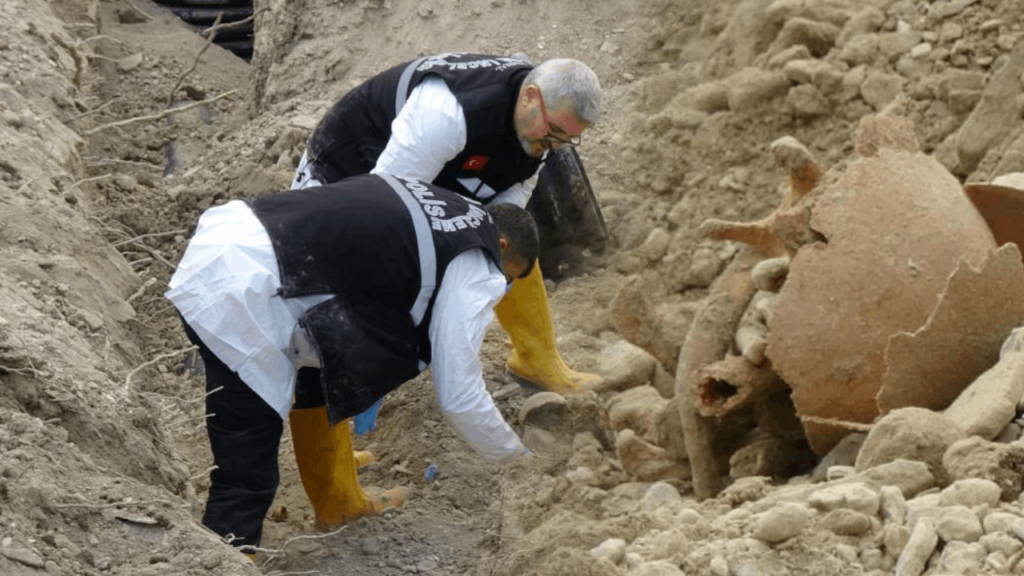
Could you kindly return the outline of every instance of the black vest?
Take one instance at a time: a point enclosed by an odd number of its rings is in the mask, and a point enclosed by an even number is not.
[[[435,297],[448,265],[460,252],[479,247],[501,269],[497,229],[488,213],[477,203],[440,187],[387,176],[363,175],[322,187],[291,191],[248,201],[268,233],[278,261],[282,285],[279,295],[286,298],[314,294],[335,294],[333,298],[309,309],[301,320],[321,360],[321,382],[331,425],[362,412],[387,393],[418,374],[432,358],[428,333]]]
[[[528,155],[522,148],[514,129],[513,115],[520,88],[531,66],[517,59],[460,53],[425,57],[390,69],[370,79],[347,94],[328,111],[310,137],[307,152],[313,176],[321,182],[332,182],[354,175],[368,173],[374,166],[391,136],[391,125],[411,92],[426,77],[435,75],[443,79],[463,108],[467,130],[467,145],[456,157],[447,163],[433,183],[485,202],[494,195],[479,187],[482,182],[497,194],[532,176],[543,160]]]

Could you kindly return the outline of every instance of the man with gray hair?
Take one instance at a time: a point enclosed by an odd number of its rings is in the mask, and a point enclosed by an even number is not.
[[[526,208],[548,151],[569,145],[580,145],[582,133],[600,116],[600,84],[594,72],[579,60],[551,59],[536,66],[526,58],[460,53],[445,53],[419,58],[379,73],[345,95],[329,109],[310,137],[291,188],[317,186],[362,173],[387,174],[429,182],[486,204],[504,202]],[[506,372],[520,383],[562,393],[579,390],[583,384],[599,377],[569,369],[558,352],[545,288],[539,265],[527,278],[517,280],[496,311],[502,327],[509,333],[513,346]]]

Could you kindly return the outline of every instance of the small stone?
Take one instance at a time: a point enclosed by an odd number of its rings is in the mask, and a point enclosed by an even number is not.
[[[906,545],[901,552],[896,565],[895,574],[899,576],[921,576],[928,561],[938,544],[938,536],[934,526],[929,519],[923,519],[917,522]]]
[[[858,536],[867,532],[872,528],[872,523],[871,518],[864,514],[853,510],[841,508],[830,511],[820,519],[821,526],[838,535],[849,536]]]
[[[729,576],[729,566],[727,560],[721,556],[714,556],[710,563],[710,570],[713,576]]]
[[[1021,520],[1021,516],[1007,512],[994,511],[985,515],[982,522],[985,532],[989,534],[999,532],[1010,533],[1014,524]]]
[[[947,573],[956,574],[977,574],[981,569],[986,557],[986,551],[980,543],[968,543],[957,541],[951,541],[946,544],[940,556],[940,565]]]
[[[0,547],[0,554],[10,559],[34,568],[44,568],[45,563],[42,557],[30,550],[22,548],[5,547]]]
[[[826,472],[826,480],[831,481],[841,479],[856,473],[856,469],[852,466],[845,466],[838,465],[834,466],[830,466]]]
[[[976,542],[984,533],[981,523],[976,515],[969,509],[963,506],[949,506],[941,510],[936,521],[936,530],[939,536],[946,542],[956,541],[969,542]]]
[[[811,494],[808,500],[808,505],[823,511],[829,511],[840,508],[846,508],[874,516],[879,511],[880,499],[879,494],[862,483],[852,482],[852,483],[826,487],[818,490]]]
[[[623,539],[612,538],[606,540],[589,551],[592,556],[599,559],[605,559],[609,561],[613,564],[618,564],[624,559],[626,552],[626,543]]]
[[[898,487],[892,486],[885,486],[881,488],[879,495],[880,499],[880,514],[883,520],[889,521],[898,524],[903,524],[906,519],[908,510],[906,501],[902,492]]]
[[[796,503],[783,502],[776,505],[761,516],[754,529],[754,536],[760,540],[769,543],[779,543],[799,534],[803,529],[810,515],[810,511],[806,506]]]
[[[1020,540],[1006,533],[999,532],[987,534],[981,537],[979,541],[987,550],[993,553],[999,552],[1008,558],[1013,556],[1020,552],[1024,547]]]
[[[642,510],[649,511],[656,510],[670,504],[682,503],[682,499],[677,489],[670,484],[663,482],[656,482],[650,486],[643,496],[640,506]]]
[[[965,478],[955,482],[943,490],[940,494],[939,505],[944,506],[960,505],[968,507],[984,504],[995,506],[999,502],[1002,490],[994,481],[979,478]]]

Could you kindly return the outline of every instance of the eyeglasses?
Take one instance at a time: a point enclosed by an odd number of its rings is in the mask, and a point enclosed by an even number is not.
[[[580,146],[582,140],[581,135],[567,136],[560,136],[553,133],[554,131],[563,132],[565,131],[551,123],[546,111],[546,107],[544,101],[542,93],[540,96],[540,102],[542,117],[547,126],[548,134],[541,138],[549,147],[554,148],[564,145]]]

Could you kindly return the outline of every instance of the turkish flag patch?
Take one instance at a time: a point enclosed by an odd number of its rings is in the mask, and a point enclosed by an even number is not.
[[[485,156],[475,155],[468,158],[463,165],[463,170],[474,171],[478,171],[483,169],[489,160],[489,157]]]

